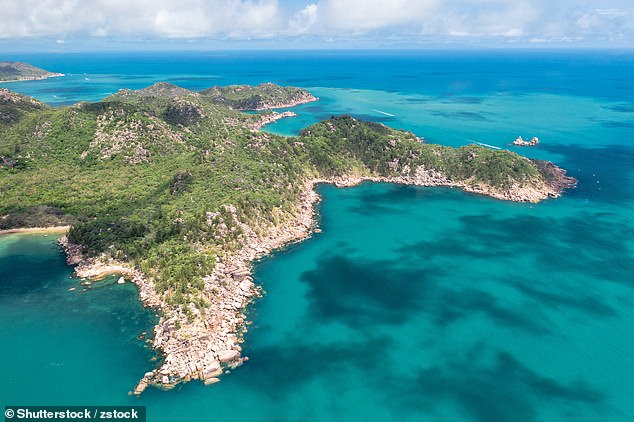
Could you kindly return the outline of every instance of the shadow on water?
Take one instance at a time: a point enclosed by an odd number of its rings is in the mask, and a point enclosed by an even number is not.
[[[411,203],[411,201],[422,201],[428,198],[440,199],[441,198],[451,201],[453,199],[458,200],[450,188],[442,188],[436,187],[430,188],[414,186],[382,183],[382,189],[364,189],[355,193],[356,203],[348,209],[356,214],[365,215],[381,215],[377,213],[384,211],[393,214],[408,214],[407,208],[399,205]],[[364,182],[359,186],[373,185],[375,182]]]
[[[492,113],[479,112],[467,111],[441,111],[438,110],[434,111],[430,111],[430,114],[437,117],[443,117],[449,119],[460,120],[473,121],[490,122],[493,120],[490,118],[496,114]]]
[[[64,256],[55,243],[50,244],[43,242],[34,242],[30,236],[22,236],[16,242],[10,253],[0,254],[0,298],[5,295],[12,296],[28,293],[42,289],[47,285],[51,268],[64,268],[66,264]],[[67,273],[71,273],[70,266]]]
[[[69,94],[88,93],[90,92],[90,88],[81,85],[79,86],[64,87],[60,87],[42,88],[37,90],[38,94],[59,94],[61,97],[64,94]]]
[[[580,380],[567,383],[543,376],[522,364],[512,355],[506,352],[496,352],[489,362],[482,362],[482,351],[477,349],[457,359],[448,359],[445,363],[420,371],[413,378],[393,380],[393,388],[403,393],[395,396],[400,398],[400,405],[427,412],[432,411],[441,402],[447,400],[457,405],[469,419],[482,422],[499,421],[530,422],[539,420],[539,410],[544,402],[558,402],[575,408],[581,405],[594,406],[598,411],[604,404],[604,395]]]
[[[431,289],[420,287],[435,284],[433,280],[443,272],[441,268],[400,268],[392,261],[369,261],[361,262],[357,259],[351,259],[344,255],[333,255],[319,259],[315,269],[304,272],[300,280],[308,285],[312,313],[322,319],[342,322],[354,327],[372,324],[397,324],[403,322],[415,314],[426,300],[426,296]],[[353,296],[355,300],[349,300]]]
[[[622,122],[624,121],[601,121],[602,125],[608,128],[619,128],[634,129],[634,121]]]
[[[608,106],[601,107],[607,110],[626,113],[634,113],[634,103],[622,103],[620,104],[619,104]]]
[[[436,302],[433,317],[436,324],[443,326],[447,326],[461,320],[471,318],[475,315],[482,314],[492,321],[500,325],[515,330],[522,330],[534,335],[546,334],[550,332],[547,324],[538,320],[535,316],[516,308],[502,305],[499,299],[484,291],[470,288],[455,290],[445,290]]]
[[[434,101],[432,98],[406,98],[405,100],[400,102],[400,104],[406,104],[404,105],[411,104],[425,104],[430,103]]]
[[[485,99],[479,97],[459,96],[449,96],[447,97],[442,99],[441,102],[445,103],[462,104],[481,104],[484,100]]]
[[[544,306],[554,309],[564,308],[573,309],[587,315],[591,315],[609,317],[617,316],[617,312],[611,307],[595,297],[584,295],[582,297],[578,291],[574,295],[549,291],[548,288],[552,289],[552,286],[546,287],[542,286],[538,287],[540,283],[524,278],[514,278],[513,280],[505,279],[499,281],[502,283],[511,284],[519,291],[523,294]]]
[[[349,370],[372,371],[382,369],[384,363],[381,358],[392,345],[391,338],[382,336],[361,338],[343,343],[317,344],[306,344],[300,340],[296,343],[253,348],[247,369],[249,373],[248,377],[237,377],[237,381],[243,381],[248,387],[267,394],[273,399],[279,400],[297,391],[298,387],[316,378],[322,377],[326,374],[335,375]],[[271,368],[279,368],[273,372]]]
[[[369,189],[355,195],[356,201],[355,205],[349,207],[349,211],[362,215],[375,216],[394,214],[408,214],[407,208],[398,205],[403,204],[413,200],[418,200],[434,194],[430,191],[419,187],[395,185],[386,185],[384,190]],[[364,182],[363,185],[373,182]]]
[[[319,260],[315,269],[303,273],[301,280],[309,286],[310,314],[317,316],[320,320],[342,323],[356,329],[369,326],[401,324],[420,315],[425,315],[436,324],[445,327],[460,320],[471,318],[475,314],[480,314],[500,325],[512,329],[520,329],[535,335],[545,334],[549,332],[546,322],[542,323],[528,313],[507,306],[491,294],[475,289],[456,289],[446,282],[447,270],[438,265],[429,265],[430,260],[421,261],[409,268],[403,268],[399,261],[362,261],[341,255],[333,255]]]
[[[498,218],[488,215],[467,215],[459,218],[460,226],[452,230],[446,230],[434,239],[400,247],[396,250],[407,258],[425,259],[432,263],[435,259],[458,258],[478,258],[485,259],[515,255],[519,253],[532,259],[539,270],[559,274],[564,273],[567,278],[592,276],[598,279],[634,287],[631,278],[627,275],[634,272],[634,263],[631,258],[633,252],[629,242],[634,236],[634,227],[609,220],[610,215],[602,213],[584,213],[574,217],[564,218],[526,216],[507,218]]]

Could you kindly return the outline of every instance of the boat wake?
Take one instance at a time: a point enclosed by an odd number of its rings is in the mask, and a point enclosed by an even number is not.
[[[501,150],[502,148],[488,144],[475,141],[471,141],[478,145],[486,147],[497,150]]]
[[[392,114],[382,111],[376,109],[372,109],[372,111],[385,115],[391,117],[396,117],[394,116],[396,115]]]

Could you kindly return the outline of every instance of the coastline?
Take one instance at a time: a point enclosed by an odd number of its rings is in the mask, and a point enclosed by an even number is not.
[[[49,227],[43,227],[23,228],[19,228],[0,230],[0,235],[17,234],[26,234],[30,233],[37,234],[63,234],[67,233],[71,226],[51,226]]]
[[[60,239],[60,244],[66,253],[68,265],[76,265],[75,273],[78,277],[99,279],[109,275],[120,275],[136,284],[139,290],[139,298],[144,306],[156,309],[162,314],[154,329],[153,348],[163,354],[164,362],[160,367],[145,374],[134,389],[133,394],[139,395],[150,385],[163,389],[170,389],[179,383],[199,379],[207,385],[220,381],[217,377],[223,373],[223,367],[234,368],[249,359],[241,356],[239,333],[244,332],[246,325],[245,307],[260,294],[251,277],[252,265],[254,261],[287,244],[302,240],[310,235],[315,224],[313,204],[321,200],[314,189],[314,185],[325,181],[315,179],[307,182],[297,209],[298,214],[292,224],[260,237],[247,225],[238,221],[245,232],[246,239],[242,248],[223,261],[217,262],[211,274],[205,278],[204,297],[212,304],[205,314],[197,313],[193,321],[188,321],[180,308],[172,309],[156,291],[153,283],[137,270],[125,264],[104,257],[86,258],[82,253],[82,248],[69,242],[66,237]]]
[[[289,108],[308,103],[318,101],[319,98],[309,94],[285,103],[267,104],[251,110],[256,111],[268,111],[268,113],[259,113],[255,115],[255,120],[249,123],[247,123],[246,128],[253,132],[257,132],[267,125],[275,122],[281,119],[289,117],[296,117],[297,115],[294,111],[287,110],[280,112],[274,109]]]
[[[153,348],[164,356],[163,363],[157,368],[145,374],[133,390],[132,394],[139,395],[149,386],[170,389],[180,383],[197,379],[209,385],[220,381],[219,377],[224,371],[239,366],[249,358],[242,356],[241,336],[246,330],[246,306],[261,293],[253,283],[252,272],[253,262],[284,246],[308,238],[317,224],[315,204],[321,200],[315,189],[316,184],[326,183],[341,187],[355,186],[364,181],[385,182],[407,185],[457,187],[469,192],[517,202],[536,202],[561,195],[563,188],[561,183],[543,184],[535,187],[512,187],[504,191],[487,186],[475,185],[448,180],[443,174],[420,167],[412,174],[391,177],[357,176],[307,179],[304,183],[304,189],[295,208],[295,216],[292,220],[271,229],[266,235],[258,236],[251,227],[239,220],[234,207],[226,204],[225,208],[245,234],[242,248],[235,252],[228,253],[225,259],[219,259],[210,275],[205,277],[202,295],[211,305],[204,313],[195,310],[193,319],[188,320],[181,306],[171,307],[156,290],[152,281],[146,278],[140,271],[125,264],[102,256],[93,258],[83,257],[81,246],[70,244],[65,236],[59,241],[67,255],[68,265],[76,265],[75,272],[78,277],[98,279],[114,274],[121,275],[137,285],[140,299],[144,306],[156,309],[162,315],[154,328]],[[569,180],[564,171],[553,165],[554,171],[564,180]]]
[[[39,80],[43,80],[51,78],[67,76],[65,74],[59,73],[54,73],[54,74],[42,76],[24,77],[17,79],[6,80],[0,81],[0,84],[5,83],[17,82],[28,81]]]
[[[258,111],[272,110],[275,109],[290,108],[294,107],[298,105],[314,102],[319,100],[319,97],[316,97],[309,93],[308,95],[302,96],[294,100],[288,102],[272,103],[266,103],[259,107],[255,108],[251,110]]]
[[[287,117],[295,117],[298,115],[292,111],[285,111],[281,113],[276,111],[271,111],[268,113],[258,114],[259,119],[251,123],[246,125],[246,126],[250,131],[255,132],[259,131],[265,126]]]

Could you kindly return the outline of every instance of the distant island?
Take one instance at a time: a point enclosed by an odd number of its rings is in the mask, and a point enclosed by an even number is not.
[[[2,61],[0,64],[0,82],[7,82],[31,80],[39,80],[54,77],[64,76],[63,74],[50,72],[40,68],[31,65],[27,63],[19,62]]]
[[[162,315],[154,329],[153,346],[165,356],[160,366],[142,376],[133,393],[140,394],[150,385],[166,389],[195,378],[213,385],[225,368],[240,365],[246,358],[241,356],[245,319],[244,308],[259,292],[251,277],[251,262],[275,249],[308,236],[314,228],[315,185],[324,182],[348,187],[367,180],[424,186],[447,186],[510,201],[536,202],[559,195],[576,181],[550,162],[529,159],[505,150],[493,150],[476,145],[455,148],[425,143],[413,133],[346,116],[336,116],[303,129],[297,137],[283,137],[260,131],[263,124],[290,114],[269,110],[317,100],[307,90],[274,85],[215,87],[198,93],[163,82],[139,91],[123,90],[97,103],[79,103],[69,107],[52,108],[32,98],[0,88],[0,221],[0,228],[72,226],[61,242],[78,276],[98,279],[115,273],[137,284],[141,301]],[[242,109],[258,109],[258,113],[243,113]]]

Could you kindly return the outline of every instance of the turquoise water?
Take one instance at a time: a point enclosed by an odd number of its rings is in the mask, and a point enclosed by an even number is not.
[[[195,420],[310,420],[621,421],[634,420],[634,277],[634,183],[634,104],[632,100],[634,57],[631,53],[513,53],[471,53],[406,55],[299,53],[156,56],[40,55],[21,59],[75,76],[7,86],[53,103],[95,99],[117,86],[138,87],[164,79],[192,88],[240,82],[257,83],[269,80],[308,87],[322,100],[295,108],[298,116],[266,127],[273,132],[290,135],[316,120],[343,112],[411,130],[433,142],[457,146],[476,141],[555,161],[579,179],[579,186],[561,198],[535,205],[509,203],[439,188],[419,188],[367,183],[353,189],[321,185],[320,234],[257,263],[255,277],[268,293],[249,308],[251,326],[243,349],[251,360],[210,388],[192,382],[169,392],[148,390],[140,399],[126,395],[140,375],[153,366],[153,354],[137,336],[150,329],[155,316],[140,307],[133,286],[107,281],[83,292],[50,236],[14,235],[0,238],[1,403],[146,404],[150,421]],[[516,149],[508,144],[518,136],[539,136],[542,142],[537,148]]]
[[[30,235],[21,234],[0,237],[0,337],[2,341],[0,359],[3,363],[0,378],[0,396],[4,405],[12,403],[41,403],[45,404],[101,402],[101,390],[125,392],[144,369],[152,369],[152,353],[137,337],[150,328],[155,317],[140,305],[135,287],[131,284],[117,285],[114,277],[89,287],[81,286],[81,280],[71,277],[72,269],[67,266],[54,236]],[[106,402],[116,403],[118,398],[105,396]]]

